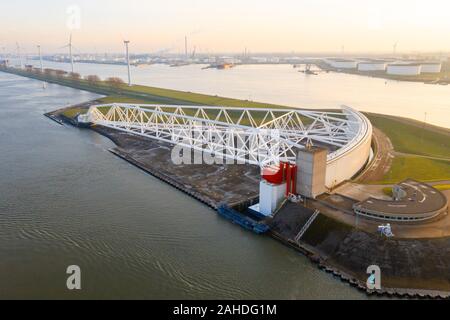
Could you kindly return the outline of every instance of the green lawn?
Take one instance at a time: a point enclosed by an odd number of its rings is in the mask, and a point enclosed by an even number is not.
[[[427,181],[450,180],[450,162],[446,161],[433,160],[425,158],[410,156],[405,157],[399,156],[394,158],[391,169],[385,176],[382,181],[374,181],[373,184],[388,184],[397,183],[408,178],[410,178],[422,181]]]
[[[388,136],[392,142],[395,150],[399,152],[438,157],[450,158],[450,133],[446,134],[437,132],[424,128],[418,124],[411,122],[411,124],[407,124],[398,120],[378,115],[369,114],[368,116],[374,126],[378,128]]]
[[[152,87],[137,85],[131,86],[133,87],[122,86],[122,90],[125,92],[129,92],[144,93],[151,95],[163,97],[169,97],[178,100],[186,101],[190,102],[194,104],[207,105],[212,105],[234,107],[250,107],[259,108],[263,107],[276,108],[280,108],[287,109],[288,107],[283,106],[279,105],[255,102],[246,100],[242,100],[202,94],[175,90]]]
[[[159,102],[149,100],[134,98],[123,96],[116,95],[112,95],[99,99],[99,103],[103,104],[118,103],[143,104],[156,104]]]
[[[69,118],[74,118],[79,114],[87,112],[87,110],[88,109],[84,108],[72,107],[74,108],[69,108],[63,111],[62,114],[65,116]]]

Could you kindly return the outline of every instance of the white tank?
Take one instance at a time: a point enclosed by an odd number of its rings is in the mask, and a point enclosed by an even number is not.
[[[326,59],[325,62],[330,65],[334,68],[339,69],[355,69],[357,68],[358,62],[354,60],[344,59]]]
[[[422,64],[421,73],[440,73],[442,68],[442,64],[440,63],[424,63]]]
[[[391,64],[387,66],[387,74],[392,75],[402,75],[409,76],[420,75],[422,69],[422,65],[420,64]]]
[[[362,62],[358,64],[358,70],[361,71],[385,71],[387,67],[387,63],[383,62]]]

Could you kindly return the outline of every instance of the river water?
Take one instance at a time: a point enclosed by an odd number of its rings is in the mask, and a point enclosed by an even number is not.
[[[109,153],[107,149],[113,146],[109,140],[91,131],[60,125],[44,117],[44,112],[95,98],[93,94],[51,84],[44,90],[41,82],[6,74],[0,72],[0,298],[115,298],[181,298],[193,299],[232,298],[256,299],[279,298],[291,299],[312,298],[361,299],[367,296],[319,269],[302,255],[267,237],[254,235],[219,217],[214,211]],[[82,291],[73,292],[66,289],[66,268],[70,265],[81,266]]]
[[[339,73],[321,73],[315,76],[300,73],[289,65],[246,65],[227,70],[220,70],[212,69],[202,70],[203,65],[192,65],[180,67],[172,67],[165,65],[152,65],[150,66],[132,67],[133,83],[222,96],[285,105],[302,108],[337,108],[343,105],[351,106],[359,110],[384,114],[406,117],[444,127],[450,128],[450,85],[444,86],[410,82],[403,82]],[[75,71],[83,75],[96,74],[103,78],[117,76],[127,81],[127,73],[126,66],[95,64],[84,64],[80,63],[75,65]],[[57,68],[69,71],[70,65],[66,63],[45,62],[45,67]],[[38,62],[30,60],[27,62],[37,66]]]

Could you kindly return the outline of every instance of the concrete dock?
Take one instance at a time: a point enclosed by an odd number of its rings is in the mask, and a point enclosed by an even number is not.
[[[236,206],[242,203],[253,203],[259,196],[259,190],[260,170],[258,166],[249,165],[205,164],[174,164],[171,159],[172,145],[162,142],[129,134],[104,127],[98,126],[92,128],[97,132],[110,138],[117,146],[109,151],[138,167],[215,209],[222,203],[232,206]]]

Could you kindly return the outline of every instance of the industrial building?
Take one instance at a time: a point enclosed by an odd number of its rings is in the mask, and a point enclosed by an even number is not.
[[[393,195],[391,200],[383,200],[370,197],[364,201],[355,204],[353,209],[357,215],[372,219],[384,221],[409,222],[421,222],[435,218],[448,212],[448,205],[446,197],[439,191],[431,186],[411,179],[408,179],[393,187],[392,191]]]
[[[387,74],[392,75],[412,76],[416,75],[420,75],[422,70],[422,64],[418,63],[395,63],[393,64],[389,64],[387,67]]]

